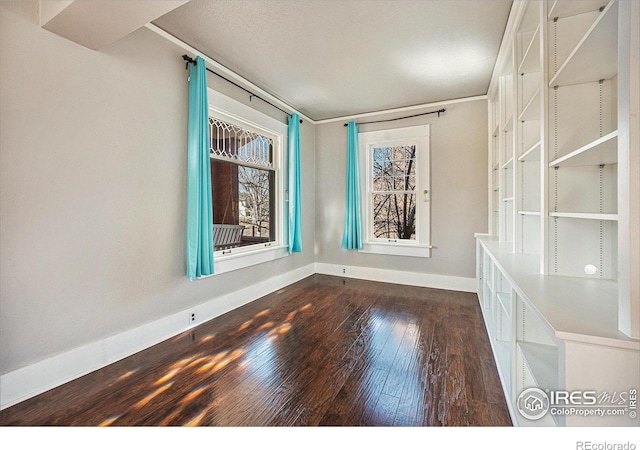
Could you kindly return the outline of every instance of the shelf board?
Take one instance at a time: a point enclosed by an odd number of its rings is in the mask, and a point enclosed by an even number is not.
[[[502,169],[506,169],[507,167],[513,163],[513,157],[512,157],[504,163],[501,167]]]
[[[553,5],[549,10],[548,19],[552,19],[556,17],[563,18],[598,10],[607,0],[583,0],[572,2],[568,2],[564,0],[556,0]]]
[[[618,162],[617,151],[618,153],[617,143],[618,131],[616,130],[572,152],[549,163],[549,167],[603,165],[614,164]]]
[[[556,346],[545,345],[541,344],[525,342],[519,342],[518,346],[523,356],[538,387],[542,389],[553,389],[558,387],[558,350]]]
[[[540,106],[539,102],[540,98],[540,89],[538,89],[532,96],[528,103],[524,107],[521,113],[518,118],[519,121],[523,121],[540,120]]]
[[[539,161],[540,157],[541,141],[538,141],[522,154],[517,160],[521,162],[532,161]]]
[[[578,84],[603,79],[610,79],[617,74],[617,35],[618,5],[617,1],[611,1],[598,17],[549,82],[549,86]]]
[[[508,132],[513,131],[513,115],[510,115],[510,116],[503,126],[501,127],[501,131],[505,133]]]
[[[582,219],[593,220],[616,221],[618,220],[618,214],[594,213],[580,213],[558,212],[551,212],[549,215],[552,217],[563,218]]]
[[[518,69],[518,73],[528,73],[532,72],[539,71],[540,47],[539,42],[537,42],[539,38],[540,25],[538,25],[524,53],[522,60]]]
[[[520,215],[527,216],[541,216],[541,213],[538,211],[518,211],[519,216]]]

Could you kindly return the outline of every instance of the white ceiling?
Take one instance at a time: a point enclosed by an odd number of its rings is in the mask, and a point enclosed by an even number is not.
[[[510,0],[199,0],[191,1],[155,20],[154,24],[255,84],[314,120],[318,120],[486,94],[511,6]]]

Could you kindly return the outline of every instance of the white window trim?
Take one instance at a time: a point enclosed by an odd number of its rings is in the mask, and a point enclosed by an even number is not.
[[[275,241],[243,247],[239,247],[234,249],[214,252],[214,272],[213,276],[275,260],[289,255],[288,247],[284,238],[287,234],[288,223],[285,219],[284,212],[285,204],[285,179],[287,155],[287,141],[288,129],[287,125],[250,107],[209,88],[208,90],[209,114],[234,124],[245,127],[274,139],[274,145],[278,145],[280,150],[275,152],[273,162],[276,175],[276,205],[275,209],[276,221],[276,232]]]
[[[431,257],[430,221],[430,129],[428,124],[424,125],[359,133],[358,139],[359,145],[359,163],[361,168],[360,187],[362,201],[361,206],[364,230],[363,248],[358,252],[413,257]],[[418,220],[415,240],[398,240],[394,242],[373,237],[373,226],[371,189],[372,183],[372,146],[391,143],[396,144],[408,140],[417,145],[417,163],[416,192],[417,196],[416,215]]]

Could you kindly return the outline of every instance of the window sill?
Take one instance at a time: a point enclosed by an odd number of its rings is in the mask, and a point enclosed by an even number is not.
[[[431,246],[413,244],[415,245],[408,244],[388,243],[368,242],[363,244],[363,248],[359,252],[364,253],[379,254],[399,256],[426,258],[431,257]]]
[[[253,250],[248,250],[236,253],[222,255],[222,251],[214,253],[214,274],[199,278],[205,278],[245,268],[262,263],[276,260],[285,257],[289,255],[288,246],[282,245],[260,248]]]

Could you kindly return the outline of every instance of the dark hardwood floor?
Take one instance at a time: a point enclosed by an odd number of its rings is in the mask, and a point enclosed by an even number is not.
[[[320,426],[507,426],[511,423],[475,294],[387,284],[319,275],[314,275],[139,353],[0,412],[0,425],[41,426],[49,425],[66,426]]]

